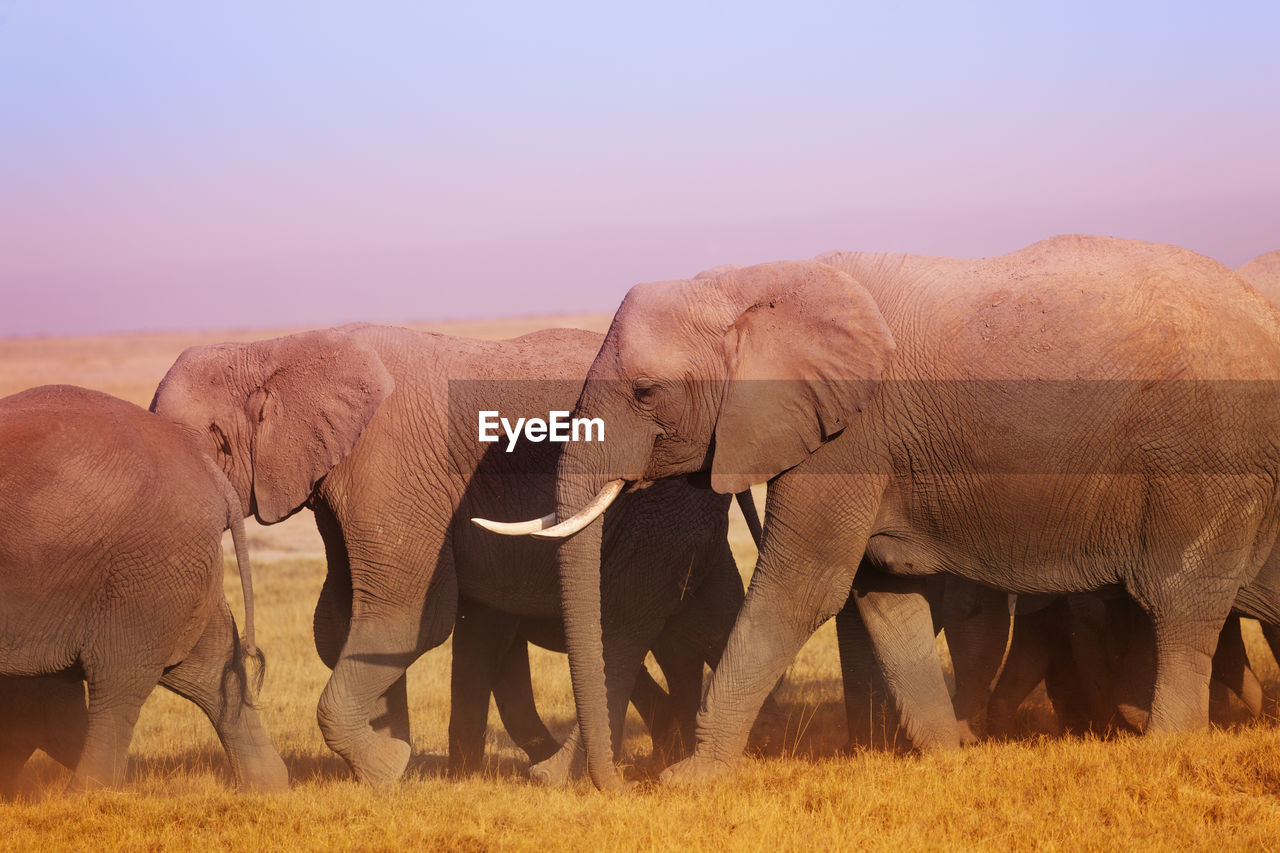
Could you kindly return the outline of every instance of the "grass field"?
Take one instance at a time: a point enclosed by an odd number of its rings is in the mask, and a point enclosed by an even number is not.
[[[249,526],[258,606],[258,638],[270,661],[261,701],[266,724],[291,771],[294,787],[283,795],[239,795],[228,788],[225,762],[210,725],[191,705],[161,690],[152,695],[142,713],[131,751],[130,781],[124,791],[75,796],[60,793],[68,774],[41,754],[25,770],[26,799],[0,806],[0,849],[511,849],[1050,849],[1263,849],[1280,847],[1280,730],[1273,717],[1234,728],[1156,739],[1124,737],[1109,741],[1059,738],[1042,692],[1023,708],[1019,722],[1028,738],[922,757],[874,753],[844,754],[845,729],[833,627],[823,626],[790,669],[780,699],[790,722],[787,737],[766,756],[746,758],[732,777],[694,791],[659,787],[642,727],[631,718],[625,745],[626,773],[639,784],[624,794],[601,794],[582,785],[562,792],[533,788],[523,780],[525,762],[491,716],[487,774],[461,783],[444,777],[450,646],[434,649],[409,671],[415,756],[403,784],[374,790],[349,781],[344,764],[325,748],[315,722],[315,702],[327,677],[310,640],[311,613],[325,572],[320,541],[306,512],[279,526]],[[66,382],[100,388],[145,405],[166,367],[187,344],[268,336],[262,332],[0,341],[0,396],[40,383]],[[540,707],[553,731],[567,730],[573,714],[566,659],[534,650],[532,666]],[[554,323],[544,319],[444,327],[445,332],[506,337]],[[1251,623],[1245,636],[1268,694],[1280,694],[1280,674]],[[740,520],[731,525],[735,552],[745,576],[755,555]],[[235,613],[241,612],[239,582],[229,561],[225,585]],[[572,325],[602,328],[607,317],[569,319]]]

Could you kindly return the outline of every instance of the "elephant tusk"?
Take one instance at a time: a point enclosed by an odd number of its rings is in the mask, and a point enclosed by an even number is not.
[[[606,510],[619,494],[625,484],[625,480],[619,479],[608,482],[586,507],[573,516],[558,524],[531,534],[535,539],[560,539],[573,535],[589,525]]]
[[[470,519],[472,523],[481,528],[501,535],[514,536],[525,535],[546,529],[554,525],[556,514],[553,512],[538,519],[527,521],[507,523],[494,521],[476,517]]]

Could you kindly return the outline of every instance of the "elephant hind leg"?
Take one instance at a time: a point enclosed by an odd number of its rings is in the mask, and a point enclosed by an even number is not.
[[[249,703],[243,653],[236,633],[235,624],[225,600],[220,598],[212,607],[212,614],[202,635],[184,660],[166,670],[160,679],[161,685],[191,701],[203,711],[215,728],[230,764],[233,777],[240,788],[257,791],[279,791],[288,787],[287,769],[262,725],[256,709]]]
[[[141,707],[158,682],[163,669],[161,664],[119,660],[108,666],[99,666],[88,660],[84,665],[88,687],[88,706],[84,747],[75,769],[73,788],[83,790],[120,787],[126,779],[128,750]]]
[[[1231,609],[1236,590],[1230,579],[1240,574],[1231,563],[1231,550],[1220,545],[1213,551],[1202,548],[1183,556],[1177,573],[1165,569],[1163,584],[1143,577],[1133,582],[1129,591],[1139,606],[1151,619],[1155,644],[1155,678],[1150,717],[1145,730],[1151,733],[1179,732],[1207,726],[1212,659],[1220,632]],[[1183,578],[1183,583],[1175,583],[1173,578]]]

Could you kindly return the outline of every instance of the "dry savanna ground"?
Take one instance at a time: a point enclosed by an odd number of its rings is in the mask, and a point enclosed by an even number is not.
[[[130,780],[123,791],[64,796],[65,771],[39,753],[25,769],[25,799],[0,806],[0,847],[7,849],[254,849],[337,848],[586,849],[681,848],[745,849],[916,848],[1110,849],[1265,848],[1280,846],[1280,730],[1273,716],[1237,727],[1159,739],[1124,737],[1108,741],[1058,738],[1042,691],[1020,713],[1026,739],[922,757],[873,752],[847,755],[834,632],[830,623],[817,633],[788,672],[781,698],[789,723],[787,736],[768,755],[746,758],[732,777],[694,791],[659,787],[642,726],[631,718],[625,745],[627,772],[639,785],[624,794],[602,794],[581,785],[567,790],[542,790],[525,783],[523,758],[490,715],[489,772],[461,783],[444,777],[450,646],[434,649],[409,671],[415,755],[405,782],[388,789],[370,789],[349,781],[344,765],[322,744],[313,710],[327,675],[310,642],[311,611],[325,571],[318,537],[306,512],[274,528],[250,527],[260,641],[270,660],[261,698],[266,723],[292,772],[293,789],[281,795],[239,795],[228,788],[224,761],[212,729],[192,705],[159,690],[144,707],[132,746]],[[102,389],[144,405],[167,366],[187,344],[266,337],[268,332],[240,332],[0,341],[0,396],[41,383],[66,382]],[[566,730],[574,715],[565,659],[534,650],[533,671],[540,706],[552,730]],[[502,338],[556,323],[602,329],[608,318],[597,316],[438,326],[436,330]],[[1268,694],[1280,695],[1280,673],[1251,624],[1246,637]],[[755,554],[739,518],[731,535],[745,578]],[[230,561],[225,585],[234,610],[240,612],[240,588]]]

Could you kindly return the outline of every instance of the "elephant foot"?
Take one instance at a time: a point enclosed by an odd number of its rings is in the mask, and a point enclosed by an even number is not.
[[[531,765],[529,769],[529,778],[534,784],[545,787],[566,787],[571,780],[585,776],[585,753],[579,749],[572,748],[575,742],[571,739],[551,757],[543,761]]]
[[[1149,709],[1126,702],[1117,703],[1117,709],[1126,725],[1139,732],[1146,731],[1150,715]]]
[[[358,780],[364,783],[376,786],[389,785],[399,780],[407,768],[411,753],[411,746],[405,741],[387,737],[378,736],[370,738],[366,749],[348,758],[349,763]]]
[[[976,727],[968,720],[959,720],[957,726],[960,744],[963,746],[971,746],[979,743],[982,738],[980,734],[976,731]]]
[[[241,767],[238,789],[244,792],[263,793],[278,793],[289,789],[289,777],[287,767],[277,754],[257,762],[252,768]]]
[[[726,775],[733,769],[730,763],[706,757],[695,750],[695,754],[673,765],[662,772],[660,780],[663,784],[677,786],[703,784]]]

